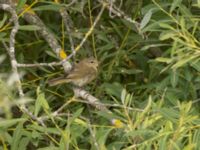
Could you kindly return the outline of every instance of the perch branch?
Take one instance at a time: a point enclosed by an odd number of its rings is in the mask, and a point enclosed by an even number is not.
[[[100,110],[103,111],[108,111],[108,110],[105,106],[105,105],[100,102],[99,99],[98,99],[95,97],[91,95],[91,94],[84,90],[80,88],[77,87],[73,89],[74,92],[76,97],[79,98],[79,97],[83,99],[88,101],[88,103]]]

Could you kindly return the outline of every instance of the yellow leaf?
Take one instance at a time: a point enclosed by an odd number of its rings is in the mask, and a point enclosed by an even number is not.
[[[123,124],[120,120],[116,119],[112,119],[112,121],[111,121],[113,126],[115,126],[117,128],[122,128],[123,126]]]
[[[59,57],[62,59],[68,58],[67,57],[67,55],[63,49],[61,49],[59,53]]]

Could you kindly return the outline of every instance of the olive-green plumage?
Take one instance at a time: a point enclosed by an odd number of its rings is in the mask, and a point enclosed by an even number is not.
[[[68,75],[49,80],[48,82],[50,86],[53,86],[64,83],[71,83],[77,86],[81,87],[89,83],[96,78],[98,71],[98,62],[95,58],[91,57],[92,58],[86,58],[82,60],[77,64],[76,63],[72,70]]]

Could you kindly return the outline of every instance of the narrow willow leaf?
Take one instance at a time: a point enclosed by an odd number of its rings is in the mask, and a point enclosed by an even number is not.
[[[16,119],[12,119],[0,120],[0,128],[9,128],[9,127],[14,125],[18,123],[18,122],[22,122],[28,120],[25,118],[20,118]]]
[[[137,129],[139,130],[134,130],[130,131],[124,135],[130,137],[143,136],[153,136],[151,137],[158,135],[158,133],[156,131],[147,129]]]
[[[175,42],[174,40],[170,53],[170,56],[173,57],[174,57],[176,50],[180,48],[178,48],[178,43],[176,39],[175,38]]]
[[[27,0],[19,0],[17,4],[17,10],[21,10],[25,4],[26,4]]]
[[[19,150],[27,150],[27,146],[31,141],[29,137],[22,137],[19,144]]]
[[[176,71],[177,70],[172,70],[171,74],[170,75],[170,79],[172,87],[175,88],[177,85],[179,77]]]
[[[185,22],[185,18],[182,16],[180,19],[180,25],[183,31],[185,30],[185,26],[186,26]]]
[[[126,95],[126,89],[123,89],[121,93],[121,99],[123,105],[125,103]]]
[[[159,26],[163,28],[168,29],[175,31],[177,30],[170,25],[162,22],[161,23],[160,21]]]
[[[40,30],[40,27],[39,27],[35,25],[22,25],[18,28],[21,30],[28,31],[33,31]]]
[[[176,69],[184,65],[189,62],[196,57],[198,56],[189,56],[189,58],[185,58],[180,60],[175,64],[171,67],[174,69]]]
[[[37,95],[38,95],[36,100],[35,105],[34,115],[37,116],[38,116],[39,113],[42,107],[44,110],[48,110],[49,108],[48,102],[47,101],[43,92],[42,93],[38,87],[37,91]]]
[[[22,123],[18,124],[18,125],[15,129],[14,131],[13,138],[11,145],[11,150],[15,150],[18,149],[20,141],[22,136],[23,130],[23,123]]]
[[[5,22],[7,19],[8,18],[6,12],[3,16],[3,18],[0,22],[0,28],[2,28],[2,27],[5,23]]]
[[[156,61],[166,63],[168,64],[172,62],[172,59],[169,58],[159,57],[155,59]]]
[[[159,38],[161,41],[165,40],[170,39],[175,36],[177,35],[173,32],[167,31],[169,32],[163,32],[162,35],[161,33]]]
[[[29,128],[32,128],[30,129],[35,130],[41,132],[46,132],[51,134],[60,135],[60,131],[56,128],[51,127],[53,128],[48,127],[44,127],[37,125],[32,124],[32,125],[29,126]]]
[[[151,18],[152,14],[152,10],[150,9],[145,15],[142,20],[140,26],[140,30],[144,28],[149,22]]]
[[[59,11],[63,6],[62,5],[54,4],[52,5],[44,5],[38,6],[33,9],[35,11],[43,11],[48,10],[55,11]]]

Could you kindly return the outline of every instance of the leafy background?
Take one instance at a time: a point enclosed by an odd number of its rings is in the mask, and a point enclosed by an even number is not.
[[[0,43],[0,71],[1,75],[0,92],[0,149],[36,149],[41,150],[50,149],[54,150],[61,149],[135,149],[174,149],[197,150],[200,146],[199,114],[200,78],[200,56],[200,30],[199,26],[200,2],[192,0],[165,0],[161,1],[151,0],[128,0],[114,2],[115,5],[134,20],[140,23],[139,28],[122,17],[118,17],[113,14],[109,15],[109,9],[105,9],[93,32],[78,52],[74,60],[69,60],[72,62],[90,56],[96,56],[100,63],[99,75],[95,81],[86,87],[88,91],[107,105],[112,114],[97,110],[79,99],[74,98],[70,85],[60,85],[56,87],[48,87],[47,80],[64,72],[61,66],[51,68],[47,67],[25,68],[20,68],[22,79],[22,86],[27,98],[19,98],[17,90],[13,84],[9,57],[4,46]],[[30,25],[19,16],[20,29],[16,38],[16,60],[21,63],[51,62],[57,60],[56,56],[44,39],[37,32],[37,26]],[[49,31],[53,33],[68,55],[71,53],[71,49],[68,36],[63,26],[62,18],[59,13],[60,8],[67,5],[71,1],[61,1],[60,4],[50,0],[28,1],[21,0],[18,4],[18,15],[21,7],[35,3],[31,9],[43,20]],[[75,45],[78,45],[90,28],[92,23],[101,9],[101,4],[97,1],[83,0],[74,2],[70,7],[66,7],[72,21],[72,35]],[[0,11],[0,40],[8,41],[12,26],[5,27],[9,20],[10,14]],[[37,117],[46,116],[45,123],[47,127],[42,126],[19,110],[21,103],[26,103],[30,111]],[[62,112],[63,116],[51,116],[52,113],[64,105],[66,106]]]

